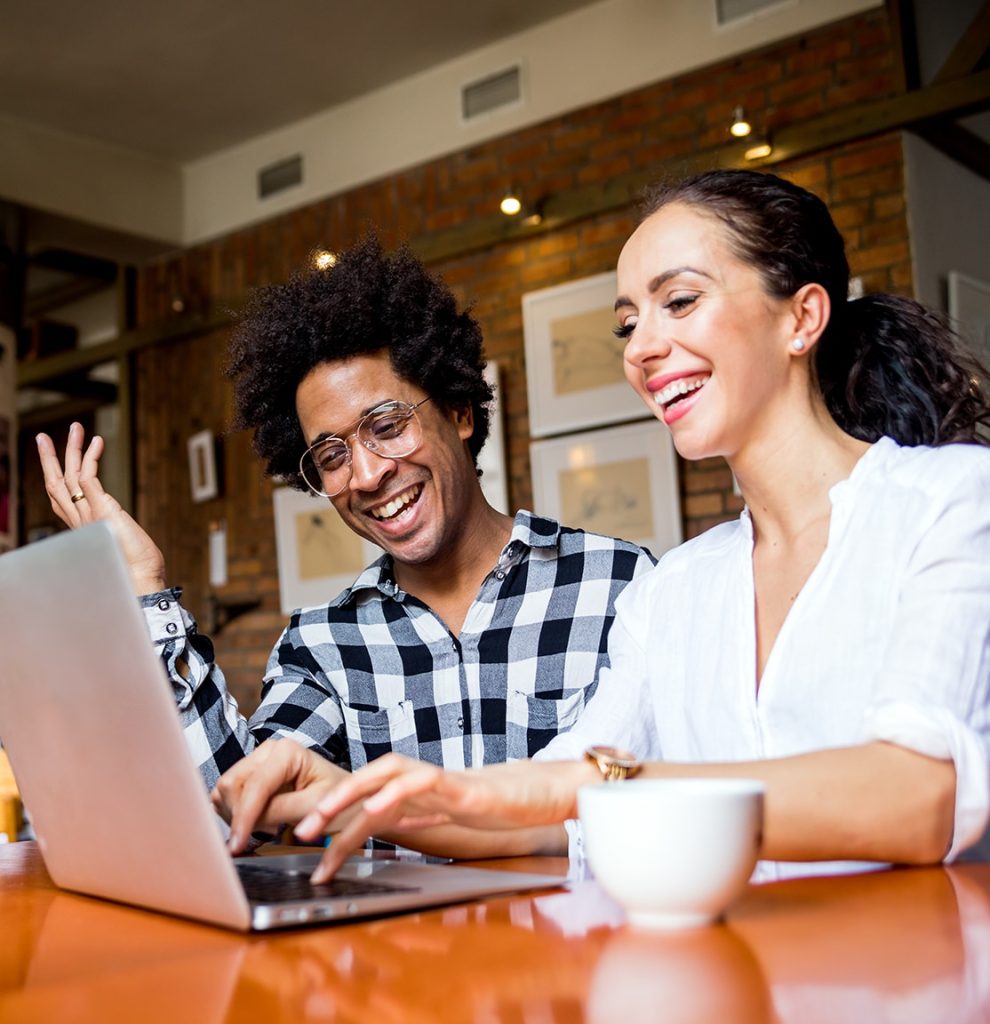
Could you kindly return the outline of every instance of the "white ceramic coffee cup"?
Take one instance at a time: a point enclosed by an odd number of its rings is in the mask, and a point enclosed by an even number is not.
[[[597,881],[627,912],[631,924],[652,929],[690,927],[714,922],[743,891],[756,863],[762,838],[764,783],[747,779],[700,778],[694,779],[636,780],[582,786],[578,793],[578,810],[583,832],[586,857]]]

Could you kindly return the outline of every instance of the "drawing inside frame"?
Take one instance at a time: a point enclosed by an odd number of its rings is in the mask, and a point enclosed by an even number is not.
[[[274,489],[273,498],[281,612],[287,616],[298,608],[322,604],[334,598],[351,584],[363,569],[383,553],[380,548],[358,536],[345,524],[328,500],[287,487]]]
[[[630,391],[624,375],[622,356],[624,342],[614,335],[615,318],[616,274],[610,272],[525,294],[522,299],[531,437],[545,437],[606,424],[646,417],[650,414],[630,400]]]
[[[561,438],[532,442],[531,453],[535,513],[553,517],[566,525],[630,540],[648,547],[657,557],[682,542],[682,531],[677,462],[670,434],[653,418],[647,422],[580,433]]]

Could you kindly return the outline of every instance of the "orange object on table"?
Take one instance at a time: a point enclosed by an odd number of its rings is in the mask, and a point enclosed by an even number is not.
[[[20,798],[9,760],[3,750],[0,750],[0,843],[16,841],[21,824],[22,818]]]

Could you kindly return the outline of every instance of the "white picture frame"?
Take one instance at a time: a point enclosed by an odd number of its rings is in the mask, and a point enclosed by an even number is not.
[[[986,366],[990,366],[990,284],[957,271],[949,271],[948,276],[948,311],[955,327],[971,346],[974,354]]]
[[[486,380],[494,389],[494,398],[489,408],[490,416],[490,427],[488,437],[478,456],[477,463],[482,473],[480,480],[481,489],[488,503],[498,511],[504,514],[511,514],[509,509],[502,410],[500,390],[500,373],[498,363],[490,360],[485,365],[484,375]]]
[[[216,459],[216,444],[213,432],[209,430],[202,430],[190,436],[187,442],[191,497],[197,503],[213,499],[219,496],[219,486]]]
[[[655,419],[644,422],[578,433],[563,438],[535,441],[530,444],[535,513],[558,519],[562,524],[629,540],[647,547],[658,557],[683,540],[677,458],[669,432]]]
[[[288,487],[278,487],[273,492],[273,502],[281,613],[289,615],[298,608],[327,603],[352,584],[362,570],[382,554],[381,549],[353,532],[340,517],[328,500]]]
[[[636,399],[624,376],[622,356],[624,341],[614,336],[616,285],[616,272],[607,272],[523,295],[522,304],[530,430],[531,437],[542,438],[645,417],[650,414]]]

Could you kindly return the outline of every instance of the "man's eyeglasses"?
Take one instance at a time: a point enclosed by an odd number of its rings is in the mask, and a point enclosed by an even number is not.
[[[351,478],[352,455],[349,441],[353,436],[368,450],[383,458],[404,458],[414,453],[422,444],[422,428],[416,410],[424,403],[430,401],[429,396],[414,405],[395,400],[385,402],[369,412],[360,420],[354,432],[345,438],[333,436],[324,438],[312,445],[303,455],[300,461],[300,472],[309,489],[319,496],[332,497],[344,490]]]

